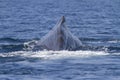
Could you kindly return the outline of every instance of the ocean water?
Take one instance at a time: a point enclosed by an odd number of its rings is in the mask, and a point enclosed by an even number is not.
[[[120,24],[120,0],[58,0],[4,0],[0,0],[0,80],[120,80]],[[36,51],[26,50],[24,44],[25,44],[31,41],[35,41],[39,40],[52,29],[61,16],[65,16],[66,20],[66,25],[69,27],[70,31],[82,41],[83,45],[79,50],[75,51],[69,51],[65,50],[61,51]]]

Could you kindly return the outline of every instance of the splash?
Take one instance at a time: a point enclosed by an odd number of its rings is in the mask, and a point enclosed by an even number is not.
[[[21,57],[34,58],[49,59],[55,59],[70,58],[84,58],[94,56],[99,56],[106,55],[110,54],[103,51],[80,51],[82,50],[78,51],[68,51],[64,50],[62,51],[35,51],[37,52],[29,51],[20,51],[8,53],[0,54],[0,57],[13,57],[18,56],[16,57],[20,56]]]

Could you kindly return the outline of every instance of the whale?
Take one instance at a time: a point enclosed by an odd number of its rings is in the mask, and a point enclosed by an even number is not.
[[[33,48],[35,51],[36,49],[43,50],[51,50],[55,51],[64,50],[74,50],[78,48],[82,45],[82,42],[77,38],[79,37],[74,36],[68,28],[65,23],[66,21],[65,17],[63,15],[61,18],[53,28],[44,36],[38,41],[35,42]]]

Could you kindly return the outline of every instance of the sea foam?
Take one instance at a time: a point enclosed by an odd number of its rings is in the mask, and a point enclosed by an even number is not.
[[[108,55],[109,53],[102,51],[81,51],[83,50],[75,51],[69,51],[65,50],[61,51],[49,51],[43,50],[45,51],[34,51],[36,52],[30,51],[19,51],[7,53],[2,53],[1,52],[0,57],[13,57],[17,56],[18,58],[18,56],[22,57],[35,58],[50,59],[55,59],[68,58],[72,57],[76,58],[74,57],[79,58],[83,58],[87,57],[96,56]]]

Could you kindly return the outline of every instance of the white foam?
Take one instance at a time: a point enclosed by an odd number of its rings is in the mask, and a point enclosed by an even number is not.
[[[110,40],[112,41],[108,41],[108,43],[119,43],[120,41],[118,40]]]
[[[97,56],[103,55],[107,55],[110,54],[103,51],[81,51],[83,50],[77,51],[68,51],[64,50],[66,51],[39,51],[35,52],[29,51],[21,51],[8,53],[0,54],[1,57],[11,57],[18,56],[27,57],[36,58],[51,59],[58,59],[62,58],[77,57],[82,57],[82,58],[86,57]]]

